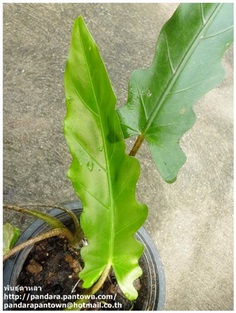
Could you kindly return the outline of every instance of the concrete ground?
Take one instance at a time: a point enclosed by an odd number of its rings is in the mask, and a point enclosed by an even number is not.
[[[68,51],[73,21],[78,15],[83,15],[99,47],[118,98],[118,105],[123,105],[127,96],[127,85],[131,72],[135,69],[149,66],[152,59],[158,34],[162,25],[174,12],[177,4],[88,4],[12,4],[3,4],[4,12],[4,39],[4,113],[3,117],[4,135],[3,167],[4,181],[4,202],[19,204],[40,203],[62,203],[75,200],[76,196],[70,183],[65,176],[71,160],[62,132],[62,124],[65,113],[63,82],[63,73]],[[233,310],[233,54],[231,48],[225,56],[223,63],[226,70],[226,74],[223,83],[200,100],[195,106],[197,121],[193,128],[184,136],[181,145],[188,158],[175,183],[171,185],[166,184],[159,176],[151,160],[147,146],[143,146],[138,156],[142,164],[142,172],[138,188],[138,198],[149,206],[149,215],[146,227],[157,245],[164,265],[166,278],[166,310]],[[9,212],[3,217],[23,229],[32,220]]]

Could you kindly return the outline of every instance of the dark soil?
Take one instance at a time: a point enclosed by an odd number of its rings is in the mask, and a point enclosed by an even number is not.
[[[63,310],[70,303],[74,303],[77,299],[77,308],[84,310],[142,310],[142,299],[146,299],[147,295],[147,288],[145,285],[145,270],[141,279],[135,280],[135,286],[139,293],[139,297],[136,301],[132,302],[125,298],[116,281],[114,274],[111,273],[101,289],[94,295],[90,299],[85,301],[85,291],[82,287],[82,282],[78,279],[78,274],[83,267],[83,262],[80,256],[79,251],[68,246],[66,239],[55,237],[41,242],[35,245],[28,257],[24,265],[17,284],[23,287],[19,292],[20,298],[18,301],[19,307],[24,303],[23,310]]]

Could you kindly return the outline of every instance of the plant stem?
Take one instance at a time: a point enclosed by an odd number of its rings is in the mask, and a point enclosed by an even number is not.
[[[56,208],[64,211],[65,212],[72,218],[74,225],[75,228],[74,237],[78,243],[84,238],[84,234],[82,229],[80,225],[80,223],[75,213],[72,211],[66,208],[62,207],[54,207]]]
[[[143,135],[139,135],[129,154],[129,156],[135,156],[138,151],[144,140],[144,136]]]
[[[102,286],[104,283],[109,273],[111,268],[111,264],[108,264],[100,277],[96,283],[89,289],[88,290],[86,294],[91,294],[91,295],[96,293]]]
[[[64,227],[63,223],[54,217],[46,213],[32,209],[28,209],[21,206],[4,204],[2,208],[11,210],[25,214],[27,214],[37,218],[41,219],[48,224],[53,228],[62,228]]]
[[[41,234],[22,243],[14,247],[6,253],[5,254],[3,257],[3,261],[7,260],[10,257],[19,251],[27,247],[43,240],[49,238],[57,236],[64,236],[69,242],[71,235],[68,231],[67,229],[55,228],[57,229],[53,229],[45,233]]]
[[[66,228],[63,223],[62,223],[56,218],[46,213],[40,212],[35,210],[24,208],[25,207],[39,207],[50,208],[59,209],[67,213],[73,220],[75,228],[75,232],[74,235],[68,235],[67,237],[71,245],[76,246],[84,237],[84,235],[77,217],[73,212],[66,208],[55,205],[37,204],[18,205],[3,204],[3,208],[19,212],[24,214],[28,214],[43,220],[44,221],[52,227],[55,228]],[[68,233],[70,232],[68,229]]]
[[[94,294],[101,288],[109,274],[111,268],[111,264],[108,264],[100,277],[96,283],[83,294],[88,295],[92,295]],[[64,309],[68,311],[77,310],[81,310],[80,305],[84,304],[82,303],[87,303],[89,300],[89,298],[84,297],[86,298],[75,301],[72,305],[70,309],[69,307],[66,309]]]

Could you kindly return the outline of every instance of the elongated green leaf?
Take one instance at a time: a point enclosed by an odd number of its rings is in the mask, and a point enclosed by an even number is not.
[[[157,44],[156,51],[152,65],[147,69],[134,71],[129,82],[129,92],[127,104],[118,111],[125,137],[136,135],[143,135],[148,143],[155,164],[162,177],[168,182],[173,182],[176,178],[178,171],[185,162],[186,158],[179,145],[179,141],[184,133],[192,126],[195,120],[195,115],[192,109],[193,104],[203,95],[218,84],[222,80],[224,73],[221,63],[221,58],[233,39],[233,4],[202,3],[181,4],[172,17],[164,26],[161,31]]]
[[[20,235],[20,233],[19,229],[15,227],[8,223],[7,223],[3,225],[3,254],[4,254],[10,250],[13,246],[17,240]]]
[[[5,208],[21,213],[30,215],[39,219],[41,219],[53,228],[65,228],[64,224],[61,222],[56,218],[46,213],[45,213],[38,211],[17,206],[13,205],[5,205]]]
[[[138,203],[135,198],[135,188],[139,173],[139,164],[137,160],[126,155],[124,141],[118,117],[115,110],[116,98],[113,92],[108,76],[94,40],[88,31],[82,17],[78,17],[75,22],[72,34],[72,40],[64,78],[66,97],[67,113],[64,123],[64,132],[73,160],[67,175],[72,182],[75,190],[83,203],[83,212],[81,216],[81,226],[88,240],[88,246],[82,249],[82,257],[86,265],[80,275],[84,282],[84,287],[88,288],[93,285],[108,266],[112,265],[119,284],[122,290],[130,300],[138,297],[132,281],[142,274],[137,261],[143,252],[143,245],[135,240],[134,234],[144,222],[147,214],[147,207]]]

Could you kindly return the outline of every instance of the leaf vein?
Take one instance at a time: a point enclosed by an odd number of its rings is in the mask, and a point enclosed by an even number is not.
[[[97,160],[94,156],[91,156],[93,155],[89,153],[82,143],[76,136],[73,132],[72,130],[71,135],[72,135],[76,142],[83,150],[92,160],[95,163],[105,172],[106,172],[106,170]]]
[[[119,233],[128,228],[140,220],[138,217],[137,219],[128,224],[121,228],[117,231],[116,230],[115,235],[119,234]]]
[[[166,32],[164,32],[166,44],[167,50],[168,61],[172,72],[172,74],[174,74],[176,70],[175,69],[172,62],[170,53],[170,49],[168,41]]]
[[[206,22],[204,14],[203,5],[203,3],[200,3],[200,9],[201,15],[202,25],[204,26]]]
[[[185,88],[180,89],[176,91],[171,92],[168,94],[172,95],[184,92],[189,90],[197,86],[202,84],[204,82],[208,80],[203,80],[205,81],[202,81],[192,85]]]
[[[218,76],[214,76],[209,79],[202,80],[201,82],[198,82],[192,85],[185,88],[180,89],[176,91],[171,92],[168,94],[172,95],[184,92],[189,90],[197,86],[210,81],[215,79]]]
[[[204,36],[200,39],[204,39],[213,38],[213,37],[221,35],[221,34],[226,32],[234,28],[232,27],[234,26],[231,26],[223,30],[213,34],[211,34],[207,36]]]
[[[144,103],[143,98],[142,92],[139,88],[138,83],[136,83],[137,88],[139,95],[141,103],[142,108],[144,112],[146,120],[148,117],[147,112],[146,112]]]
[[[117,196],[115,197],[114,202],[116,202],[116,201],[120,196],[125,188],[130,178],[130,176],[128,176],[128,177],[125,181],[122,187],[121,189],[120,187],[120,190]]]
[[[79,187],[81,187],[92,197],[106,209],[109,210],[109,207],[98,199],[95,195],[90,192],[88,188],[87,190],[87,186],[86,188],[82,183],[78,182],[77,184],[81,186]]]
[[[80,94],[79,94],[77,89],[70,75],[68,76],[71,83],[73,87],[76,94],[84,106],[93,114],[98,117],[98,114],[91,109],[82,98]]]

